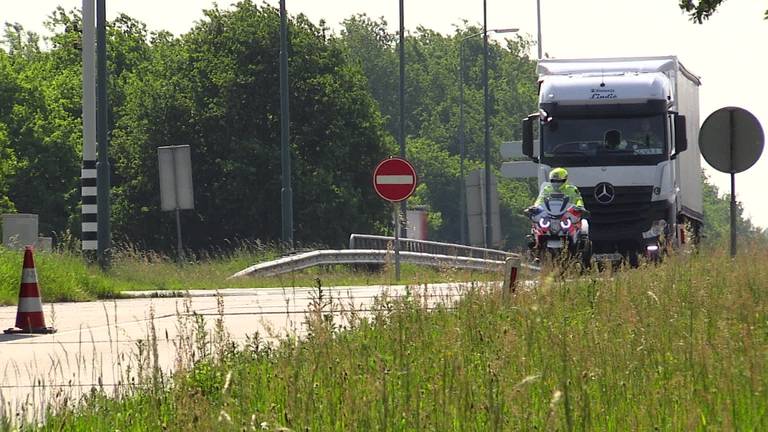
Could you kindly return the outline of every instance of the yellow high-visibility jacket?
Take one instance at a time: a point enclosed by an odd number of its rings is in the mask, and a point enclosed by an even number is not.
[[[543,185],[534,204],[536,206],[543,204],[544,200],[555,193],[561,193],[565,195],[575,206],[584,207],[583,199],[577,187],[570,184],[566,183],[556,192],[550,183],[548,182]]]

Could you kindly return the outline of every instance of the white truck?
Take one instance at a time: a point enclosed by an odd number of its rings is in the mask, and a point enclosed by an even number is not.
[[[540,184],[546,181],[548,172],[555,167],[565,167],[569,173],[569,182],[579,188],[590,216],[589,235],[596,258],[613,259],[628,257],[632,262],[640,253],[657,257],[660,249],[686,242],[686,226],[691,228],[695,241],[703,223],[701,167],[698,144],[699,114],[698,88],[701,81],[673,56],[654,57],[589,59],[545,59],[539,61],[539,111],[522,121],[522,151],[536,165],[520,171],[531,173],[534,168]],[[534,127],[538,128],[538,140],[534,140]]]

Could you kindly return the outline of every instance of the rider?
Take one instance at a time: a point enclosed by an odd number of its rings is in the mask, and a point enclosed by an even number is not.
[[[549,181],[543,185],[537,199],[534,204],[535,207],[543,204],[544,200],[555,193],[560,193],[569,198],[569,199],[575,206],[583,208],[584,205],[582,197],[577,187],[567,183],[568,173],[564,168],[553,168],[549,175]]]

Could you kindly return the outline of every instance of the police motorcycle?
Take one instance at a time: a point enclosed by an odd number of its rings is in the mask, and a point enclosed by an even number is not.
[[[529,207],[523,212],[531,221],[531,234],[527,236],[529,250],[534,262],[539,263],[546,259],[578,259],[583,268],[589,268],[591,264],[592,252],[591,243],[589,239],[589,223],[587,219],[589,213],[586,209],[577,206],[570,202],[570,198],[560,193],[555,193],[544,199],[542,205]]]

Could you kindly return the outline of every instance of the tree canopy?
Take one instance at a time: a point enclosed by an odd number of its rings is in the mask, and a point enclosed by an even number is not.
[[[700,0],[697,2],[693,0],[679,0],[679,5],[681,9],[688,13],[691,20],[700,24],[707,20],[712,16],[725,0]],[[765,11],[764,19],[768,19],[768,10]]]
[[[227,248],[234,240],[278,241],[281,219],[279,59],[279,14],[275,8],[245,0],[226,10],[215,7],[205,11],[191,31],[177,37],[165,32],[149,32],[144,24],[123,14],[108,23],[109,115],[113,237],[119,242],[157,250],[170,249],[175,242],[174,218],[159,209],[158,146],[187,144],[191,146],[196,209],[182,213],[185,242],[192,249]],[[397,38],[384,21],[361,14],[345,19],[338,35],[300,15],[289,18],[291,141],[293,172],[295,239],[302,244],[344,245],[352,232],[391,234],[391,207],[377,197],[371,186],[371,172],[378,161],[395,153],[399,118]],[[79,12],[57,8],[46,22],[52,36],[43,38],[15,24],[6,25],[0,47],[0,212],[39,213],[41,232],[63,240],[80,238],[80,174],[82,145],[81,66],[82,32]],[[483,166],[484,150],[482,61],[483,46],[478,27],[465,23],[447,36],[420,26],[406,37],[406,114],[407,154],[418,170],[421,182],[410,203],[430,208],[430,239],[452,242],[460,239],[460,106],[464,107],[466,172]],[[530,40],[520,36],[489,44],[489,71],[492,167],[501,166],[500,143],[520,138],[520,119],[536,110],[537,84]],[[537,188],[534,181],[498,179],[504,246],[519,247],[529,226],[520,211],[532,201]],[[705,186],[705,209],[710,237],[721,238],[724,231],[723,201],[712,186]]]

